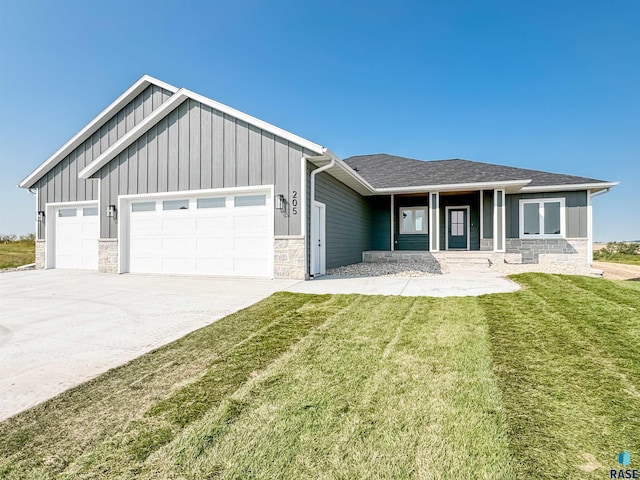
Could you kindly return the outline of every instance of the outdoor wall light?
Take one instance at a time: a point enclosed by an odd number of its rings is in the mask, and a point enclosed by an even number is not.
[[[114,205],[109,205],[107,208],[107,217],[114,218],[116,217],[116,206]]]
[[[45,218],[45,212],[43,211],[38,211],[37,214],[37,221],[40,222],[44,222]]]
[[[285,201],[284,196],[283,194],[277,194],[275,197],[275,208],[281,210],[279,211],[283,211],[286,209],[286,205]]]

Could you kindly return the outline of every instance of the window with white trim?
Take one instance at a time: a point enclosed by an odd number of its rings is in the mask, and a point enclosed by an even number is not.
[[[401,207],[399,210],[400,234],[424,234],[428,233],[428,225],[427,206],[420,206],[418,207]]]
[[[519,203],[520,217],[519,227],[520,231],[520,238],[560,238],[565,237],[565,198],[540,198],[538,199],[521,199]]]

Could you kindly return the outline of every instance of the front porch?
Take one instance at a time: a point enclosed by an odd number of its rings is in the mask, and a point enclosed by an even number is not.
[[[473,252],[500,253],[505,254],[505,189],[500,189],[487,190],[440,192],[429,192],[398,194],[370,197],[369,202],[371,210],[371,241],[370,250],[363,252],[363,261],[428,261],[431,256],[445,252],[449,255],[438,255],[438,259],[450,257],[453,262],[475,259]],[[479,258],[493,258],[497,256],[483,254]]]

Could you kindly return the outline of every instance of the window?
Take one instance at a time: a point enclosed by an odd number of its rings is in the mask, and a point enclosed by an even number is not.
[[[163,201],[163,210],[187,210],[189,207],[189,199],[181,199],[179,200],[171,200]]]
[[[206,208],[224,208],[226,199],[225,197],[218,197],[216,198],[203,198],[197,199],[197,209]]]
[[[234,199],[235,205],[236,207],[247,206],[251,206],[266,205],[266,195],[249,195],[247,196],[236,196]]]
[[[399,215],[400,223],[400,234],[425,234],[428,232],[427,207],[402,207]]]
[[[565,237],[565,223],[564,219],[565,211],[565,200],[562,198],[556,199],[534,199],[520,200],[520,238],[535,237],[543,238],[548,237]]]
[[[132,203],[131,207],[131,211],[134,212],[155,211],[156,207],[156,203],[154,202],[138,202],[136,203]]]
[[[83,216],[97,216],[98,214],[98,208],[96,207],[86,207],[84,208],[83,209]]]
[[[78,214],[77,213],[75,208],[64,208],[58,210],[58,217],[74,217]]]

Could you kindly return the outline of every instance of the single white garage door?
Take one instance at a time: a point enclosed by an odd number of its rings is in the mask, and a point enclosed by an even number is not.
[[[194,274],[232,276],[272,277],[273,233],[273,221],[270,195],[266,192],[217,196],[213,195],[189,198],[166,198],[155,200],[132,200],[128,206],[129,222],[128,229],[129,271],[140,273]]]
[[[58,208],[55,212],[55,238],[54,242],[55,256],[55,268],[65,269],[89,269],[98,270],[98,249],[99,227],[98,206],[83,206],[81,207],[68,207]]]

